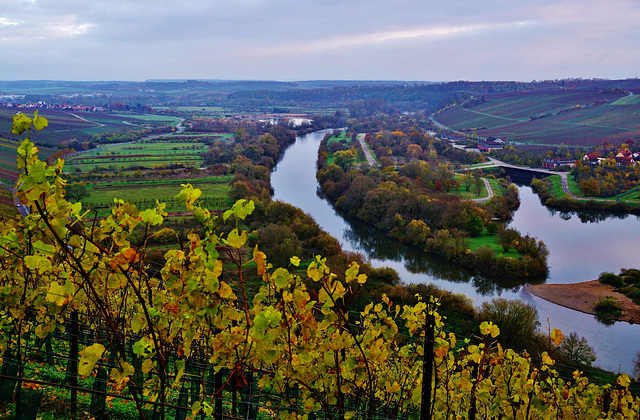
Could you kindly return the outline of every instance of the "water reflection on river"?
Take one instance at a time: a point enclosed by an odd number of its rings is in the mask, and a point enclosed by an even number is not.
[[[436,258],[426,256],[420,252],[390,239],[357,222],[347,223],[327,202],[318,195],[315,174],[317,149],[324,134],[320,132],[299,137],[294,145],[287,149],[283,158],[274,170],[271,181],[275,191],[274,198],[293,204],[312,216],[322,228],[340,241],[344,249],[366,254],[374,266],[388,266],[397,270],[405,283],[431,282],[443,288],[467,295],[478,305],[499,296],[509,299],[520,299],[536,306],[544,325],[549,317],[552,328],[560,328],[566,334],[574,330],[586,337],[598,354],[596,365],[614,371],[632,373],[632,362],[640,346],[640,326],[620,323],[607,327],[596,322],[593,316],[567,309],[532,296],[521,285],[484,277]],[[529,233],[546,243],[550,251],[549,262],[550,270],[549,283],[571,283],[595,279],[604,271],[617,271],[622,267],[640,267],[636,246],[640,233],[640,224],[635,216],[620,218],[613,217],[605,218],[596,214],[571,215],[548,211],[527,186],[520,186],[521,205],[510,224],[524,233]]]

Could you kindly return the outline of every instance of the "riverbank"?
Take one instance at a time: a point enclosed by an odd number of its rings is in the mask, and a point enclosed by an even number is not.
[[[610,296],[614,297],[622,309],[623,313],[619,320],[637,324],[640,324],[640,306],[636,304],[629,298],[621,293],[615,291],[613,286],[601,283],[597,280],[571,284],[545,284],[528,286],[527,289],[531,294],[555,304],[589,314],[595,314],[594,306],[596,302],[606,296]]]

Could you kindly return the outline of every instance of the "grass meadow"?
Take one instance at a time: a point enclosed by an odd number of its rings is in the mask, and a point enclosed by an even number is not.
[[[512,247],[510,248],[508,252],[505,252],[502,246],[497,243],[498,236],[495,234],[489,234],[486,229],[478,236],[474,237],[465,238],[465,240],[469,246],[472,251],[482,247],[488,247],[495,251],[495,255],[506,257],[519,258],[520,254]]]

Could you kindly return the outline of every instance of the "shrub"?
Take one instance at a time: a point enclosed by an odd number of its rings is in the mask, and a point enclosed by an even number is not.
[[[497,298],[489,302],[484,302],[480,310],[480,316],[482,321],[490,321],[497,325],[500,329],[500,334],[498,339],[505,348],[512,348],[515,350],[521,350],[527,347],[533,341],[537,330],[540,325],[537,310],[532,306],[516,300],[508,300],[501,298]]]
[[[622,277],[612,273],[605,272],[600,275],[599,281],[604,284],[608,284],[614,287],[619,288],[624,286],[625,284],[624,280]]]
[[[498,232],[499,226],[496,222],[489,221],[486,226],[488,233],[494,235],[492,234],[496,234]]]
[[[616,319],[622,315],[622,309],[615,299],[611,296],[606,296],[598,301],[595,305],[596,319],[606,325],[610,325],[614,323]]]
[[[640,270],[636,269],[627,269],[629,270],[622,269],[621,272],[621,276],[624,280],[626,284],[635,284],[639,282],[640,282]]]
[[[640,289],[633,287],[632,287],[626,295],[636,303],[640,303]]]

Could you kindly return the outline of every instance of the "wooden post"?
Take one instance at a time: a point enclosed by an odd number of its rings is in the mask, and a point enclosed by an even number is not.
[[[432,391],[431,387],[433,372],[434,352],[435,317],[431,314],[426,314],[426,323],[424,347],[423,364],[422,396],[421,403],[421,420],[431,420],[431,409]]]
[[[70,412],[74,419],[77,411],[77,398],[78,376],[79,348],[78,350],[79,330],[79,319],[77,310],[73,310],[70,314],[70,333],[71,337],[69,358],[67,366],[67,375],[68,381],[71,386],[70,399],[70,403],[71,407]]]

